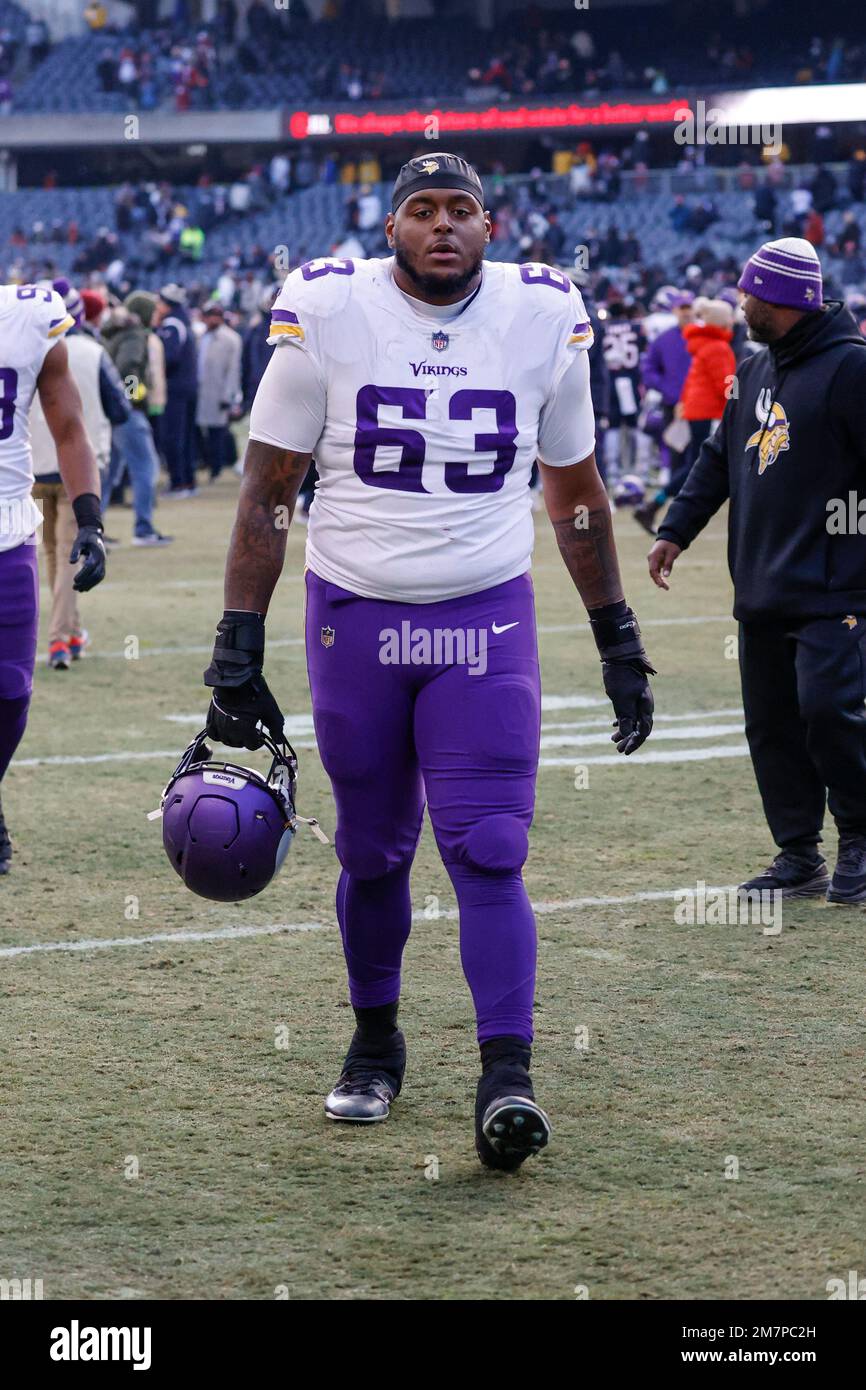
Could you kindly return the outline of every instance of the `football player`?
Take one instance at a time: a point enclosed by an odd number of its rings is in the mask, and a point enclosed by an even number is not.
[[[75,576],[74,587],[81,593],[94,587],[105,575],[98,467],[84,428],[80,396],[68,368],[67,348],[62,338],[74,324],[61,296],[50,287],[0,285],[0,783],[23,735],[30,701],[37,640],[38,610],[38,580],[35,532],[42,518],[31,496],[33,478],[28,415],[36,389],[57,450],[60,474],[71,499],[78,529],[69,562],[83,561]],[[0,805],[0,875],[9,872],[11,845]]]
[[[330,1119],[370,1123],[385,1119],[403,1081],[406,1043],[397,1023],[401,960],[411,923],[410,873],[426,801],[436,841],[459,904],[462,965],[474,1000],[482,1071],[476,1099],[476,1149],[485,1166],[513,1170],[547,1143],[550,1123],[534,1099],[530,1068],[536,945],[534,917],[522,879],[533,809],[540,734],[539,672],[530,563],[533,538],[529,476],[539,458],[546,505],[568,570],[588,610],[614,712],[616,749],[629,755],[648,737],[652,722],[651,672],[634,615],[623,598],[607,497],[596,468],[587,353],[592,335],[580,294],[563,273],[541,264],[511,265],[483,261],[492,226],[475,168],[452,154],[438,154],[403,165],[384,227],[393,257],[355,262],[330,258],[312,261],[289,275],[273,309],[270,340],[276,347],[254,401],[239,507],[226,569],[225,609],[205,683],[213,689],[207,732],[230,746],[259,747],[262,727],[278,738],[284,720],[264,678],[265,618],[285,553],[285,521],[313,455],[320,475],[309,519],[305,573],[307,658],[317,742],[336,800],[337,906],[356,1025],[341,1076],[324,1104]]]
[[[641,472],[638,455],[639,445],[638,417],[640,406],[640,359],[646,345],[641,325],[623,302],[616,300],[609,304],[602,336],[604,357],[611,375],[610,428],[605,434],[606,476],[608,483],[615,484],[623,475],[633,471]]]

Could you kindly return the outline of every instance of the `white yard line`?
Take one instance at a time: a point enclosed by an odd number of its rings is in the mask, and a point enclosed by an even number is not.
[[[704,739],[744,734],[744,725],[739,724],[728,724],[684,725],[671,728],[653,726],[652,741],[666,740]],[[540,742],[541,748],[560,747],[580,747],[607,744],[610,740],[610,731],[579,734],[543,733]]]
[[[654,714],[654,728],[661,724],[714,718],[743,717],[743,707],[731,707],[719,709],[692,711],[679,714]],[[610,728],[612,721],[612,711],[611,717],[580,721],[562,722],[543,722],[541,726],[542,734],[555,730]]]
[[[635,766],[649,764],[666,764],[708,761],[719,759],[748,756],[749,750],[746,744],[736,745],[724,745],[660,752],[639,750],[628,757],[615,753],[607,755],[583,757],[540,758],[539,768],[586,766],[591,764],[616,767]]]
[[[641,629],[659,627],[701,625],[713,623],[729,623],[732,631],[736,630],[735,620],[729,615],[709,615],[705,616],[669,617],[642,620]],[[211,655],[212,643],[205,645],[177,645],[153,647],[140,646],[138,660],[153,656],[176,656]],[[567,624],[541,625],[536,628],[540,635],[581,632],[590,633],[589,624],[585,620]],[[285,648],[305,646],[304,636],[303,637],[268,639],[268,651]],[[97,650],[88,650],[87,660],[114,659],[128,659],[125,650]]]
[[[33,945],[0,947],[0,958],[10,958],[42,953],[88,951],[166,943],[224,940],[320,931],[336,929],[336,923],[305,922],[256,926],[232,926],[205,931],[190,931],[162,932],[132,937],[97,938],[74,941],[39,943]],[[536,915],[549,915],[588,908],[680,899],[687,893],[695,894],[691,886],[674,889],[646,891],[620,896],[582,897],[558,901],[544,901],[531,904]],[[437,919],[430,919],[424,911],[412,913],[413,922],[442,919],[456,920],[459,915],[457,908],[439,911]],[[704,893],[731,892],[733,886],[723,888],[705,888]]]
[[[666,617],[640,620],[641,630],[654,627],[701,625],[713,623],[728,623],[735,632],[736,622],[731,615],[707,615],[700,616]],[[537,632],[543,635],[570,632],[590,631],[588,622],[584,621],[570,624],[542,625],[537,626]]]
[[[743,734],[743,724],[687,723],[711,717],[739,717],[743,712],[737,708],[695,712],[657,716],[653,742],[689,739],[706,739]],[[119,751],[87,755],[50,755],[16,759],[12,765],[15,769],[91,765],[162,760],[174,764],[179,758],[182,748]],[[542,724],[541,748],[607,745],[611,719],[602,718],[568,723]],[[650,749],[637,755],[640,761],[672,762],[705,760],[717,756],[740,756],[745,747],[739,744],[734,750],[714,747],[656,754]],[[312,716],[299,714],[286,717],[286,732],[296,751],[316,751],[315,738],[299,737],[313,734]],[[552,697],[547,697],[548,708],[566,708],[576,703],[578,707],[604,705],[606,701],[580,697]],[[169,715],[163,717],[173,723],[201,727],[204,717],[203,713],[196,715]],[[541,758],[540,767],[571,766],[574,760],[570,758]],[[624,761],[618,754],[612,757],[591,757],[581,761],[617,764]],[[586,733],[561,732],[580,729],[599,731]]]
[[[213,650],[213,642],[206,645],[166,646],[162,647],[140,647],[136,661],[152,656],[181,655],[210,655]],[[126,656],[125,650],[112,650],[100,651],[87,651],[87,661],[102,659],[131,659]],[[282,648],[303,646],[305,641],[303,637],[296,638],[268,639],[268,651]]]

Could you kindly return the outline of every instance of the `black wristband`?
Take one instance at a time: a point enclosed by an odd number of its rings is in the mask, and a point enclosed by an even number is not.
[[[226,610],[218,625],[211,664],[204,673],[204,683],[211,687],[219,686],[238,687],[252,677],[261,673],[264,658],[265,636],[265,620],[261,613],[236,610]]]
[[[94,493],[84,493],[72,500],[72,506],[78,528],[92,528],[102,531],[103,525],[100,500]]]
[[[623,599],[618,603],[603,606],[589,611],[590,624],[601,659],[619,661],[637,658],[647,661],[636,616]]]

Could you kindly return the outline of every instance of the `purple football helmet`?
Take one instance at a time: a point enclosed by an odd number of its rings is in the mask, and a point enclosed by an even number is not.
[[[294,801],[297,778],[297,760],[292,747],[284,742],[279,746],[266,736],[265,744],[273,759],[267,776],[235,763],[215,760],[202,731],[187,748],[161,796],[164,847],[172,866],[190,890],[203,897],[219,901],[240,901],[259,894],[274,878],[285,858],[298,827]]]
[[[637,475],[629,474],[623,476],[615,485],[613,492],[614,503],[616,507],[640,506],[645,500],[645,488],[643,482]]]

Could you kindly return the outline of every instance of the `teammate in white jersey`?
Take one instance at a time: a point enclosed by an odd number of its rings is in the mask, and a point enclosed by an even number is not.
[[[57,450],[60,472],[74,508],[78,530],[70,561],[84,560],[75,576],[75,589],[85,592],[100,582],[105,572],[98,466],[84,428],[79,393],[68,370],[67,349],[62,339],[73,323],[62,298],[51,287],[0,285],[0,782],[24,733],[31,695],[38,627],[38,577],[35,541],[40,514],[31,497],[33,477],[28,414],[36,389]],[[11,845],[0,806],[0,875],[9,872]]]
[[[534,1099],[529,1070],[535,964],[535,923],[521,875],[532,817],[539,744],[540,690],[530,563],[533,536],[529,476],[539,458],[546,503],[566,565],[590,614],[616,716],[614,741],[627,754],[647,738],[652,722],[651,669],[621,588],[607,496],[596,468],[586,349],[593,337],[580,296],[565,275],[546,266],[484,263],[491,223],[476,170],[455,155],[437,154],[403,166],[385,228],[394,258],[361,262],[322,258],[290,274],[274,308],[270,341],[278,344],[255,399],[239,507],[227,563],[224,614],[205,684],[214,687],[207,732],[231,746],[260,747],[262,727],[278,738],[284,721],[262,675],[265,615],[285,557],[285,522],[313,454],[319,475],[307,537],[307,655],[317,741],[336,799],[337,905],[357,1026],[339,1081],[325,1102],[330,1119],[369,1122],[384,1119],[402,1083],[406,1044],[397,1024],[401,956],[411,922],[409,876],[425,805],[459,904],[462,963],[474,998],[482,1066],[476,1101],[476,1149],[486,1166],[513,1169],[547,1143],[549,1123]]]

